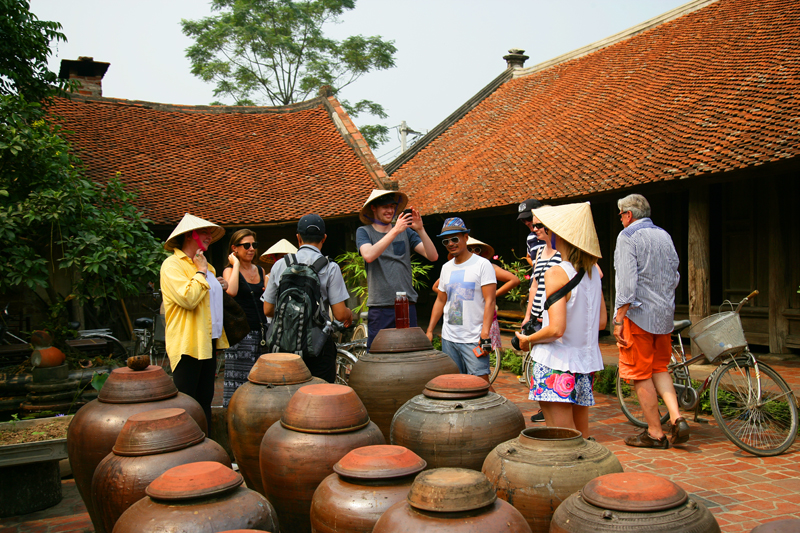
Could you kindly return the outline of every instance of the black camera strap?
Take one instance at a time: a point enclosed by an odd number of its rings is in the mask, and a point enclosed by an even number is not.
[[[555,303],[561,299],[580,283],[581,280],[585,273],[585,270],[581,269],[576,274],[569,282],[551,296],[545,301],[544,309],[547,310]]]

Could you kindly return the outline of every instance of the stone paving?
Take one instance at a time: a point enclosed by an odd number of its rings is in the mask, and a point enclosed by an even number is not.
[[[626,471],[648,472],[663,476],[675,482],[712,511],[724,533],[748,532],[758,525],[767,521],[800,517],[800,439],[784,454],[777,457],[759,458],[742,451],[728,440],[718,428],[710,414],[707,423],[696,423],[687,415],[692,433],[689,441],[684,445],[666,450],[632,448],[624,445],[622,438],[637,431],[621,413],[615,397],[596,394],[597,405],[590,410],[590,427],[596,440],[606,446],[618,457]],[[0,519],[0,533],[20,533],[93,532],[92,526],[72,479],[65,479],[62,483],[64,498],[60,504],[49,509],[22,516]],[[528,427],[540,425],[530,422],[530,416],[538,411],[538,404],[527,399],[528,391],[515,375],[503,372],[495,383],[496,390],[510,399],[521,409],[526,418]],[[786,359],[766,357],[767,362],[789,382],[796,394],[800,393],[800,360],[796,357]],[[602,351],[607,365],[615,364],[616,350],[613,345],[604,345]],[[713,366],[692,366],[692,377],[707,375]],[[221,405],[221,378],[214,404]]]

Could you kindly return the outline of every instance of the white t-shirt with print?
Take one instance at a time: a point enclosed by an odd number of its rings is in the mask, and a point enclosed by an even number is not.
[[[483,286],[497,283],[494,269],[489,261],[473,253],[471,258],[460,264],[456,264],[454,258],[442,266],[438,290],[447,294],[447,299],[443,312],[443,319],[442,338],[452,342],[465,343],[477,343],[480,339],[480,335],[483,323],[485,302],[482,290]]]

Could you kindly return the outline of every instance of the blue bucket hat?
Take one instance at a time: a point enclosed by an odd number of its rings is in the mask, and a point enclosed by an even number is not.
[[[452,217],[446,219],[443,224],[442,231],[437,237],[441,237],[453,234],[460,233],[465,233],[469,234],[470,230],[466,228],[464,221],[458,217]]]

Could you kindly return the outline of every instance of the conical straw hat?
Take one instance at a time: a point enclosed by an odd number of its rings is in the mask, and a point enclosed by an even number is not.
[[[550,230],[566,241],[589,254],[598,258],[602,257],[589,202],[554,206],[549,206],[533,209],[532,213]]]
[[[222,227],[190,214],[186,213],[181,221],[171,234],[163,246],[167,250],[172,250],[177,247],[177,242],[176,238],[181,235],[202,228],[212,228],[213,230],[211,243],[215,242],[224,236],[225,231]]]
[[[281,239],[272,246],[260,256],[261,261],[267,264],[272,264],[277,260],[276,254],[290,254],[297,253],[298,249],[287,240],[285,239]]]
[[[479,256],[489,259],[494,255],[494,251],[493,247],[474,238],[470,236],[467,241],[467,247],[477,246],[481,249]]]
[[[361,222],[367,225],[372,225],[375,221],[372,217],[372,211],[368,204],[383,196],[395,195],[395,199],[398,203],[396,214],[400,213],[406,206],[408,202],[407,194],[397,191],[373,189],[369,197],[365,202],[359,214],[359,218]]]

